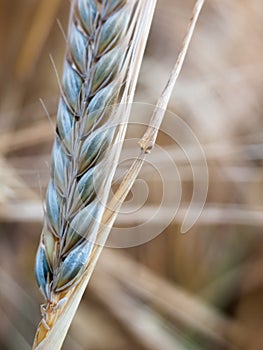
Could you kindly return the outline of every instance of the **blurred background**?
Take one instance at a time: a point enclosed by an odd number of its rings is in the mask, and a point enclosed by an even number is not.
[[[203,147],[208,165],[209,181],[208,197],[202,215],[190,231],[184,235],[179,232],[193,189],[193,181],[190,164],[180,153],[177,144],[160,135],[158,142],[172,157],[180,175],[181,182],[176,181],[169,164],[153,151],[150,160],[166,173],[165,184],[172,192],[183,189],[179,209],[172,222],[157,237],[142,245],[126,249],[105,249],[98,264],[71,328],[63,349],[90,350],[162,350],[187,349],[200,350],[232,349],[263,350],[263,238],[262,234],[263,214],[263,117],[262,113],[263,59],[263,5],[261,0],[208,0],[203,10],[182,72],[169,105],[169,110],[177,115],[189,125]],[[65,47],[65,41],[61,28],[66,32],[70,3],[62,0],[0,0],[0,7],[0,294],[0,346],[2,350],[29,349],[40,317],[39,306],[43,301],[34,278],[34,258],[42,226],[42,200],[49,177],[49,157],[54,135],[53,126],[59,94],[55,72],[50,59],[51,53],[60,77]],[[168,77],[177,55],[194,5],[194,0],[159,0],[141,72],[135,100],[140,102],[155,103]],[[150,192],[142,209],[130,215],[121,214],[115,225],[122,228],[133,227],[134,234],[140,234],[140,224],[160,199],[163,187],[162,178],[153,175],[145,166],[142,175]],[[147,227],[150,236],[152,228],[166,220],[161,213]],[[129,131],[131,137],[140,137],[143,132],[136,129]],[[173,210],[172,200],[168,209]]]

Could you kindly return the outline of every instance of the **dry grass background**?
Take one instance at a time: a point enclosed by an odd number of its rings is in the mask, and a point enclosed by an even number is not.
[[[204,212],[198,223],[185,236],[179,233],[180,216],[157,238],[141,246],[124,250],[105,249],[71,329],[63,349],[115,350],[120,349],[230,349],[259,350],[263,348],[263,312],[262,163],[263,153],[262,95],[263,35],[262,28],[263,6],[261,0],[213,0],[207,2],[201,17],[182,73],[170,104],[169,109],[182,117],[192,128],[205,149],[210,177],[208,198]],[[33,274],[34,258],[42,226],[40,198],[49,178],[49,158],[53,137],[52,127],[39,101],[43,99],[52,118],[55,114],[59,93],[55,75],[49,57],[51,52],[60,74],[64,54],[65,42],[56,20],[66,29],[70,3],[57,0],[8,0],[0,2],[0,42],[1,46],[0,65],[0,229],[0,349],[29,349],[39,317],[39,305],[41,298]],[[183,38],[194,1],[159,0],[137,91],[136,101],[155,102],[167,78]],[[183,205],[191,193],[192,185],[187,162],[177,162],[183,181]],[[161,183],[156,182],[149,172],[145,172],[145,179],[155,190],[151,193],[150,204],[159,198]],[[171,189],[175,186],[172,175],[168,181]],[[123,219],[125,225],[135,224],[128,219]],[[161,139],[164,148],[166,141]]]

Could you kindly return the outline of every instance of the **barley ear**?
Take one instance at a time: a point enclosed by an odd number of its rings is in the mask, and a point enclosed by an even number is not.
[[[45,300],[42,310],[42,319],[38,327],[33,345],[33,349],[60,349],[85,288],[85,282],[78,291],[77,297],[73,298],[75,291],[90,270],[95,261],[94,256],[98,234],[114,174],[120,154],[140,66],[155,6],[157,0],[111,0],[107,1],[93,0],[72,0],[66,55],[61,86],[61,97],[58,109],[56,135],[51,158],[51,177],[47,190],[45,219],[36,258],[35,271],[37,282]]]

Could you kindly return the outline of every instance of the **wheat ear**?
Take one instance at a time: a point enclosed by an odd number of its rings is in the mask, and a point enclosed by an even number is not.
[[[74,0],[72,4],[68,34],[68,43],[61,86],[61,97],[58,109],[56,135],[52,153],[51,176],[46,195],[46,208],[44,225],[36,258],[35,273],[39,287],[45,299],[45,303],[42,307],[42,318],[37,331],[33,347],[39,349],[59,349],[66,334],[62,335],[57,345],[45,343],[58,318],[85,272],[91,260],[98,231],[105,208],[112,180],[117,164],[129,114],[129,104],[132,100],[139,69],[156,0]]]

